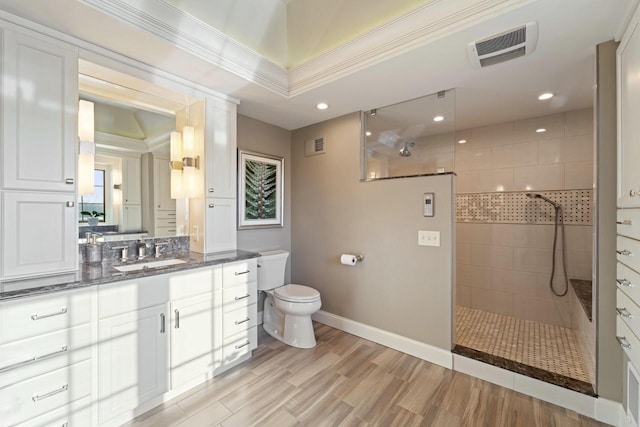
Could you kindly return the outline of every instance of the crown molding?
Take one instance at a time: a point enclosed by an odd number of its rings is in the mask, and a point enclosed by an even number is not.
[[[288,96],[288,74],[286,70],[207,24],[161,0],[79,0],[82,2],[106,14],[145,30],[206,61],[283,96]]]
[[[285,97],[290,98],[341,78],[377,63],[386,60],[483,21],[539,0],[433,0],[418,8],[351,41],[289,70],[283,68],[203,22],[169,4],[164,0],[79,0],[84,3],[120,20],[143,29],[212,64]]]

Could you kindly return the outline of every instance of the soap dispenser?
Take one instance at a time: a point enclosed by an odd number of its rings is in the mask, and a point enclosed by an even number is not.
[[[97,242],[97,235],[87,233],[87,241],[85,245],[85,262],[88,264],[100,264],[102,261],[102,245]]]

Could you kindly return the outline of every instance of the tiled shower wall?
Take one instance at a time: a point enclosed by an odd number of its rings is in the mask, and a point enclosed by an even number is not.
[[[524,193],[537,192],[563,203],[566,207],[567,269],[571,277],[591,279],[592,249],[591,206],[593,173],[593,135],[592,108],[483,127],[457,132],[455,140],[466,139],[468,143],[455,145],[454,169],[457,174],[458,211],[457,234],[457,304],[529,320],[535,320],[572,328],[572,305],[568,298],[554,297],[549,289],[553,235],[553,209],[542,201],[528,199]],[[560,249],[558,245],[554,286],[559,290],[563,289]],[[547,129],[543,134],[535,131],[541,128]]]

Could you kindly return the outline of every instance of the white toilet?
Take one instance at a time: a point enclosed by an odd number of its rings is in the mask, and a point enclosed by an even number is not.
[[[258,290],[265,291],[267,296],[264,302],[263,315],[263,327],[265,331],[275,338],[291,346],[301,348],[313,348],[316,344],[311,315],[321,308],[321,300],[319,292],[311,287],[294,284],[284,284],[285,268],[289,252],[284,250],[262,252],[258,260]]]

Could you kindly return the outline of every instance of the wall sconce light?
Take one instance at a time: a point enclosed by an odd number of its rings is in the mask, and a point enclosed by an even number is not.
[[[94,193],[94,178],[95,156],[94,129],[94,105],[91,101],[80,100],[78,112],[78,130],[79,146],[78,169],[78,191],[79,195],[90,195]]]
[[[190,126],[184,126],[182,134],[175,132],[171,132],[170,147],[171,187],[171,198],[174,199],[196,197],[198,190],[197,175],[196,170],[199,169],[199,156],[196,155],[195,138],[195,129]]]

